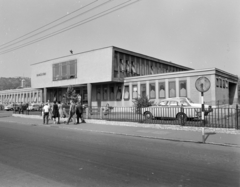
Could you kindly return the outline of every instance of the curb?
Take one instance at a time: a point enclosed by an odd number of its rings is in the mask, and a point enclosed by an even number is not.
[[[164,140],[168,141],[179,142],[193,143],[204,144],[215,145],[231,147],[235,147],[240,148],[240,145],[227,143],[223,143],[207,142],[203,143],[202,141],[191,140],[187,140],[175,138],[168,138],[149,136],[139,135],[135,134],[119,133],[109,131],[93,130],[89,130],[78,128],[71,127],[65,126],[56,126],[52,124],[47,125],[37,124],[29,124],[27,125],[35,126],[50,127],[64,129],[72,130],[76,130],[88,132],[94,132],[108,134],[119,135],[135,137],[150,139]],[[108,122],[110,121],[96,120],[87,120],[88,123],[99,123],[100,125],[99,121],[103,122],[101,124],[105,124],[107,125],[109,124]],[[121,126],[140,127],[147,128],[149,127],[137,126],[133,126],[130,124],[126,125],[124,122],[120,122],[125,124]],[[24,116],[17,114],[13,114],[13,117],[16,117],[29,118],[23,115]],[[30,117],[30,118],[37,119],[42,119],[41,116],[32,116],[34,117]],[[21,124],[25,124],[24,123],[18,122],[14,122],[15,123]],[[13,122],[13,121],[8,121],[8,123],[13,123]],[[115,122],[115,126],[117,123],[119,126],[119,122]],[[163,129],[167,129],[169,128],[161,128]],[[175,129],[169,129],[171,130],[177,130]],[[111,124],[113,124],[111,120]],[[127,122],[130,123],[132,122]],[[152,125],[154,124],[149,124]],[[132,124],[134,124],[133,122]]]
[[[97,124],[122,126],[132,127],[151,128],[156,129],[175,130],[202,132],[202,127],[183,126],[178,125],[160,124],[141,123],[133,122],[127,122],[115,121],[111,121],[92,119],[85,119],[86,122],[89,123]],[[227,134],[240,134],[240,130],[223,128],[211,128],[207,127],[205,129],[211,132]],[[29,118],[33,119],[37,119],[42,120],[42,116],[31,115],[13,114],[11,115],[14,117]],[[60,118],[60,121],[66,121],[66,118]]]

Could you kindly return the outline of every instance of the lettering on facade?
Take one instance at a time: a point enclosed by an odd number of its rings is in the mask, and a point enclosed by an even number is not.
[[[36,75],[38,76],[36,77],[41,76],[45,76],[47,74],[45,73],[40,73]]]

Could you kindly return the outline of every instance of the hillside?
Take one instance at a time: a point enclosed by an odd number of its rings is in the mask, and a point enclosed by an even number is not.
[[[11,78],[0,77],[0,90],[4,90],[13,89],[20,88],[21,86],[21,80],[24,79],[25,81],[25,87],[31,87],[31,79],[26,77],[9,77]]]

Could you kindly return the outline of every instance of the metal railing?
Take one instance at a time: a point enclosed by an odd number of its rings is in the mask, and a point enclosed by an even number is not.
[[[225,128],[240,129],[240,110],[237,104],[235,107],[230,107],[226,108],[220,107],[213,108],[211,112],[205,112],[204,120],[201,120],[201,108],[173,107],[158,107],[160,106],[152,107],[141,108],[129,107],[87,107],[83,114],[84,118],[93,119],[105,120],[112,121],[119,121],[132,122],[145,123],[158,124],[177,125],[199,127]],[[18,114],[32,115],[42,115],[42,111],[34,111],[25,110],[21,111],[13,111]]]
[[[213,108],[211,112],[207,113],[208,109],[207,108],[204,116],[204,120],[201,120],[201,108],[173,107],[150,107],[138,109],[134,107],[90,107],[87,110],[86,118],[95,119],[107,120],[112,121],[119,121],[134,122],[143,123],[160,124],[177,125],[199,127],[226,128],[232,128],[239,129],[240,114],[240,110],[237,104],[235,108]]]

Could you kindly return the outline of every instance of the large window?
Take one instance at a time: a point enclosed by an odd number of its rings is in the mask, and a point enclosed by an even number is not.
[[[142,84],[141,83],[140,88],[141,97],[145,97],[146,95],[146,84]]]
[[[165,86],[165,82],[159,82],[159,98],[165,98],[166,96]]]
[[[176,85],[175,81],[173,82],[169,82],[169,98],[176,97]]]
[[[132,98],[135,99],[138,97],[138,89],[137,85],[132,85]]]
[[[155,83],[150,83],[149,86],[149,93],[150,99],[155,99],[156,97]]]
[[[128,95],[130,95],[129,90],[129,86],[127,85],[125,85],[124,90],[124,100],[129,100],[130,96]]]
[[[184,81],[180,81],[179,84],[179,96],[182,97],[187,97],[187,83],[185,79]]]
[[[53,81],[63,80],[68,79],[77,78],[77,60],[70,60],[72,61],[63,62],[55,64],[53,64]]]

